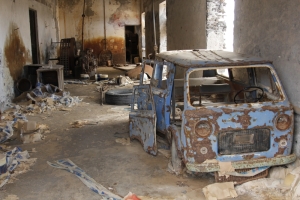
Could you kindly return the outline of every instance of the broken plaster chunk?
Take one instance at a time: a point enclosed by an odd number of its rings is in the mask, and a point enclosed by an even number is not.
[[[207,200],[214,200],[230,198],[235,198],[238,196],[234,188],[234,183],[232,182],[225,182],[223,183],[217,183],[211,184],[203,188],[203,192]]]
[[[36,131],[36,132],[28,134],[21,134],[21,139],[25,145],[27,143],[32,143],[40,141],[45,139],[45,136],[43,134],[42,135],[40,131]]]
[[[226,176],[227,179],[230,175],[230,172],[235,172],[235,169],[233,167],[231,162],[219,162],[220,171],[218,172],[219,174],[219,176]]]
[[[130,138],[129,137],[127,138],[118,138],[115,140],[118,144],[119,143],[123,145],[127,145],[126,146],[130,145]]]

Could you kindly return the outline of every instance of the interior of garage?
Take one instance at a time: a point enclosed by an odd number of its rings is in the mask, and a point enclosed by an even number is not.
[[[272,61],[288,97],[294,109],[294,131],[293,151],[299,158],[300,150],[298,142],[300,138],[300,91],[298,86],[300,42],[298,35],[300,28],[299,15],[300,5],[298,0],[285,1],[281,0],[191,0],[187,1],[173,0],[102,0],[98,1],[88,0],[7,0],[1,2],[0,11],[0,96],[1,124],[6,120],[2,116],[9,116],[9,112],[22,109],[28,102],[14,100],[18,97],[22,99],[22,85],[27,83],[19,82],[23,78],[25,66],[36,64],[47,66],[54,66],[58,63],[62,63],[62,39],[68,39],[74,46],[74,60],[68,60],[71,69],[63,69],[64,83],[60,86],[62,98],[71,97],[71,107],[61,108],[46,100],[47,110],[33,106],[31,111],[23,112],[27,120],[47,127],[43,130],[43,136],[34,142],[24,143],[18,127],[14,127],[14,136],[0,145],[3,152],[18,147],[23,151],[27,150],[33,159],[31,164],[19,166],[7,184],[0,188],[0,199],[105,199],[87,186],[73,174],[50,166],[48,162],[53,163],[58,160],[69,159],[110,192],[124,198],[130,191],[142,199],[205,199],[202,188],[215,182],[213,173],[192,173],[186,170],[178,176],[168,169],[169,154],[161,153],[171,148],[162,135],[158,137],[158,148],[162,150],[156,157],[145,152],[138,141],[129,139],[128,117],[130,109],[129,105],[118,106],[105,103],[102,99],[107,88],[100,82],[96,84],[98,78],[97,74],[106,74],[101,78],[125,84],[113,84],[110,88],[131,88],[135,78],[124,80],[120,76],[125,77],[129,69],[134,69],[145,57],[154,59],[157,53],[173,50],[198,49],[224,50],[256,56]],[[288,189],[277,186],[275,191],[262,186],[251,193],[248,185],[244,192],[240,187],[238,199],[284,199]],[[93,63],[85,69],[91,80],[87,80],[75,66],[85,62],[86,57]],[[269,179],[269,185],[279,185],[278,180]],[[30,90],[35,88],[36,84],[31,83]],[[18,107],[13,107],[13,102],[17,102]]]

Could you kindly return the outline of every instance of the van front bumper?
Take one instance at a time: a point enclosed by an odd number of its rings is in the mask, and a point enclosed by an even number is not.
[[[247,169],[260,167],[271,166],[275,166],[288,164],[294,162],[297,158],[298,157],[294,154],[290,154],[292,155],[284,156],[280,156],[272,158],[264,158],[247,160],[231,162],[234,169]],[[189,163],[186,164],[186,166],[189,171],[196,172],[212,172],[219,171],[220,167],[217,161],[215,162],[205,162],[201,164]]]

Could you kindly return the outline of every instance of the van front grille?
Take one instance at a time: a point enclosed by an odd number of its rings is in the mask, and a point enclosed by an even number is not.
[[[248,130],[228,131],[219,133],[218,136],[218,153],[221,155],[228,155],[244,153],[258,152],[267,151],[270,149],[270,130],[268,129],[250,129]]]

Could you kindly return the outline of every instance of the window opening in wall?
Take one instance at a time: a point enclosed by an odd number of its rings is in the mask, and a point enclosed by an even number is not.
[[[138,35],[136,32],[136,27],[134,26],[125,26],[125,36],[126,54],[126,62],[129,63],[134,63],[134,59],[135,57],[139,57],[138,50]]]
[[[166,1],[165,1],[159,4],[159,17],[160,35],[160,41],[159,52],[162,52],[167,51],[167,24],[166,7]]]
[[[146,56],[146,47],[145,32],[145,13],[144,11],[141,15],[141,24],[142,40],[141,48],[142,52],[142,57],[145,58]]]
[[[37,11],[32,9],[29,9],[29,13],[30,27],[31,43],[32,63],[34,64],[38,64],[40,63],[39,54],[39,49],[38,34],[37,17]]]

